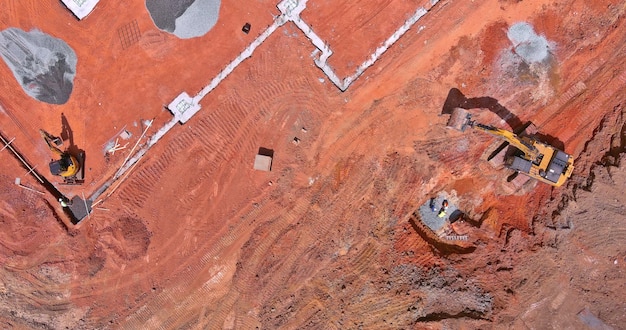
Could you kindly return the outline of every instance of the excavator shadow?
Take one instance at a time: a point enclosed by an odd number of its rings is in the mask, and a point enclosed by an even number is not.
[[[471,109],[482,108],[487,109],[495,114],[507,123],[512,130],[515,131],[519,129],[523,124],[519,117],[512,113],[505,107],[501,105],[497,99],[490,97],[485,97],[467,98],[458,88],[452,88],[449,92],[443,107],[441,114],[451,114],[455,108]]]
[[[554,147],[561,150],[565,150],[565,145],[563,141],[556,137],[548,134],[545,134],[537,132],[533,134],[533,137],[537,139],[538,140],[553,146]]]

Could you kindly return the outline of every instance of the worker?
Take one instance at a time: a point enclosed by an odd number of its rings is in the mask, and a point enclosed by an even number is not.
[[[438,214],[438,217],[441,218],[445,217],[446,215],[446,210],[443,208],[441,208]]]
[[[61,198],[58,199],[58,200],[62,207],[69,207],[67,206],[71,205],[71,201],[66,201],[65,199]]]
[[[448,204],[449,205],[447,200],[444,200],[442,203],[442,209],[446,210],[448,208]]]
[[[436,209],[435,198],[431,198],[429,204],[429,206],[432,212],[436,212]]]

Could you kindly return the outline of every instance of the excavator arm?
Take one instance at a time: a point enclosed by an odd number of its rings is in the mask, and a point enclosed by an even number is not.
[[[40,134],[45,141],[51,151],[56,155],[60,157],[64,156],[63,155],[63,152],[55,146],[53,142],[56,138],[45,131],[41,129],[40,130]]]
[[[467,124],[474,129],[481,131],[502,139],[506,141],[513,146],[518,149],[525,154],[526,158],[537,162],[541,161],[542,154],[540,152],[533,144],[531,141],[519,137],[512,132],[491,126],[478,123],[471,121]]]

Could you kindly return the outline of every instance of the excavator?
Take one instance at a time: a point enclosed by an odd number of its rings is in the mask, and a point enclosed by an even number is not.
[[[505,159],[505,166],[519,173],[522,173],[541,182],[557,187],[561,186],[571,175],[574,169],[572,156],[552,146],[546,144],[528,136],[519,136],[509,131],[491,126],[478,123],[472,119],[471,115],[465,109],[459,108],[455,108],[450,116],[447,126],[463,132],[467,127],[487,133],[499,138],[507,142],[518,150],[515,154]]]
[[[64,152],[60,150],[57,146],[63,143],[61,139],[53,136],[45,131],[40,129],[40,134],[47,144],[52,153],[59,157],[61,159],[53,160],[48,164],[52,175],[61,176],[66,184],[77,184],[81,178],[78,177],[81,172],[81,165],[77,158],[66,151]]]

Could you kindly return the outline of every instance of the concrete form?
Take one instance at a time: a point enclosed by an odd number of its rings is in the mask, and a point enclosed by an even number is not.
[[[99,0],[62,0],[63,4],[69,9],[70,9],[75,16],[80,20],[87,16],[95,7]]]
[[[421,18],[427,14],[440,0],[431,0],[428,8],[421,7],[380,46],[357,68],[355,73],[342,79],[334,71],[327,63],[328,58],[334,53],[329,47],[300,16],[306,7],[307,0],[285,0],[276,5],[282,14],[275,19],[273,23],[238,56],[230,63],[205,87],[190,101],[188,95],[184,92],[177,97],[168,107],[176,119],[182,123],[188,121],[200,108],[199,102],[223,80],[241,63],[247,58],[252,56],[253,51],[262,44],[270,35],[287,22],[292,22],[298,27],[317,49],[312,53],[316,55],[322,53],[313,61],[341,91],[347,90],[349,86],[371,66],[403,35]],[[183,99],[193,104],[181,111],[178,102]]]

